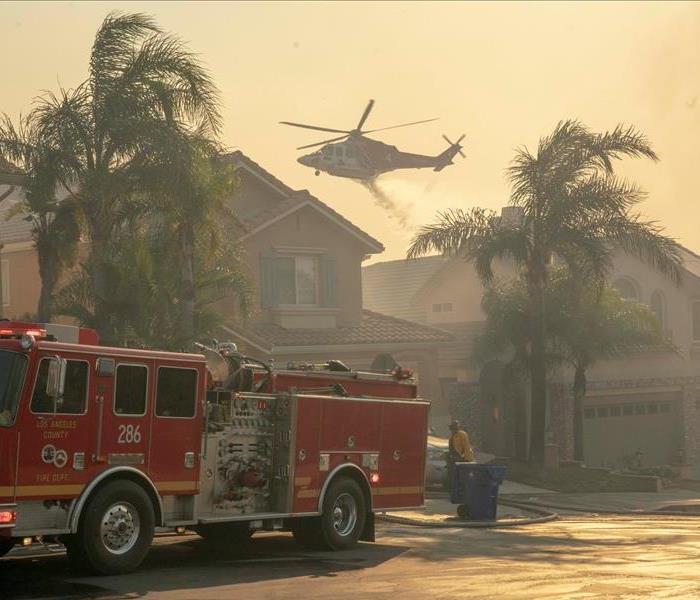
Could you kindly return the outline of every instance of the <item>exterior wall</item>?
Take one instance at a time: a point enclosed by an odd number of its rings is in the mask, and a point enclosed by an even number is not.
[[[3,268],[8,268],[3,274],[3,283],[9,282],[9,304],[2,307],[2,316],[8,318],[19,318],[29,314],[36,314],[37,306],[41,287],[36,253],[30,242],[26,243],[9,245],[2,249],[1,257]],[[3,295],[8,295],[6,290]]]
[[[282,201],[285,197],[283,193],[278,193],[266,183],[243,167],[236,172],[238,178],[236,191],[231,203],[231,208],[236,215],[245,218],[249,215],[253,215],[263,213],[268,209],[273,208],[276,203]]]
[[[291,252],[294,248],[305,249],[317,249],[322,253],[335,258],[335,276],[337,309],[319,309],[311,307],[294,307],[296,314],[310,314],[317,313],[319,317],[336,316],[338,326],[360,323],[362,314],[362,297],[361,264],[366,252],[365,246],[346,231],[313,208],[307,206],[291,214],[254,235],[245,239],[243,243],[255,289],[260,290],[261,279],[260,261],[262,255],[276,248],[282,248]],[[256,312],[252,318],[259,321],[276,321],[275,309],[262,309],[259,294],[254,304]],[[311,324],[306,326],[328,326],[327,323],[318,325]]]
[[[654,292],[659,291],[664,299],[664,330],[669,333],[674,344],[684,352],[688,352],[694,349],[700,351],[700,344],[694,344],[692,338],[692,327],[691,304],[692,300],[700,300],[700,279],[686,274],[680,287],[675,286],[664,276],[654,271],[634,257],[618,252],[615,256],[613,261],[614,267],[609,280],[610,284],[614,285],[617,280],[623,279],[632,283],[639,293],[639,301],[649,305]]]
[[[424,310],[426,324],[438,326],[448,323],[483,321],[485,316],[481,308],[483,288],[472,263],[457,257],[452,260],[436,274],[416,297],[416,303]],[[513,278],[513,267],[506,263],[495,263],[494,270],[496,279],[502,279]],[[443,305],[451,302],[453,310],[436,312],[433,305],[438,304]]]

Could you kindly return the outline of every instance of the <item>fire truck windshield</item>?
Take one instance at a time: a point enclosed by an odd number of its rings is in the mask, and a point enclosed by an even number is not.
[[[21,354],[8,351],[0,350],[0,427],[7,427],[13,425],[17,411],[23,383],[27,367],[27,360],[25,356]]]

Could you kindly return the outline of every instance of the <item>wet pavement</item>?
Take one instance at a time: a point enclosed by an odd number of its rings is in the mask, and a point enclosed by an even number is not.
[[[505,529],[438,529],[381,523],[378,527],[378,541],[343,553],[309,552],[299,549],[288,534],[256,534],[247,553],[227,556],[209,554],[197,536],[171,536],[159,539],[141,569],[135,573],[118,577],[86,577],[72,571],[62,553],[0,560],[0,596],[5,600],[23,600],[29,598],[61,598],[119,600],[136,598],[190,600],[239,599],[354,599],[496,598],[508,600],[573,599],[700,598],[700,520],[688,517],[642,517],[570,516],[545,524]]]

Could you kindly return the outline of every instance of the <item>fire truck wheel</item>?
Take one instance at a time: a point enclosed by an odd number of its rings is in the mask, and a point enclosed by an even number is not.
[[[74,543],[76,558],[83,553],[89,567],[96,572],[107,575],[120,574],[132,571],[138,567],[146,556],[151,545],[154,533],[155,521],[153,505],[147,493],[136,483],[121,480],[108,483],[90,499],[83,513],[80,526]]]
[[[320,523],[320,529],[323,542],[326,547],[333,550],[343,550],[351,547],[356,544],[360,537],[364,528],[366,517],[366,510],[363,492],[355,481],[348,478],[342,477],[332,481],[325,495]]]
[[[6,555],[14,546],[15,542],[11,539],[0,539],[0,557]]]

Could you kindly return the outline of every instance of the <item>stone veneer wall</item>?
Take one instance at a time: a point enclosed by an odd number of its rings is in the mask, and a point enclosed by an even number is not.
[[[478,448],[482,447],[483,440],[481,428],[481,412],[480,407],[479,384],[475,382],[466,383],[460,382],[455,382],[446,386],[446,391],[449,410],[451,418],[459,420],[463,428],[468,432],[472,446]]]

